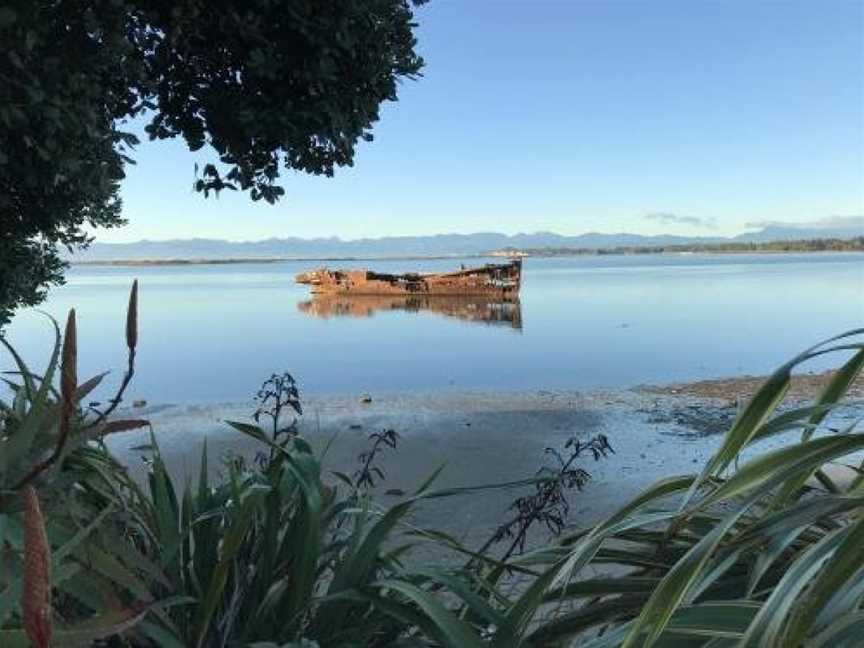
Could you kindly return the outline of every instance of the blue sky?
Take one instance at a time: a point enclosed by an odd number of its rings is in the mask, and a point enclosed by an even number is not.
[[[433,0],[418,10],[420,49],[428,64],[421,80],[403,84],[399,102],[385,106],[372,143],[361,146],[354,168],[340,171],[334,179],[285,176],[286,197],[274,207],[228,192],[207,200],[191,191],[194,164],[208,158],[187,152],[182,141],[141,143],[122,189],[128,227],[97,236],[102,241],[204,237],[244,240],[278,237],[421,235],[448,232],[549,230],[571,235],[589,231],[731,235],[758,221],[811,222],[864,213],[864,4],[856,0],[828,0],[824,2],[700,1]]]

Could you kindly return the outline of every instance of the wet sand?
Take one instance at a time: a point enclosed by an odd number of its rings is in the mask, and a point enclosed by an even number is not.
[[[638,388],[646,393],[689,396],[695,396],[700,398],[725,400],[733,404],[746,402],[766,380],[766,376],[741,376],[737,377],[716,379],[656,386],[645,386]],[[786,400],[797,402],[809,400],[815,397],[828,383],[835,373],[833,370],[819,373],[808,373],[793,375]],[[860,375],[847,392],[847,399],[861,399],[864,395],[864,380]]]
[[[494,484],[532,477],[543,463],[553,460],[545,448],[561,448],[570,437],[584,440],[603,433],[616,453],[598,461],[586,455],[579,464],[593,475],[584,491],[572,495],[569,524],[577,528],[596,522],[661,477],[696,472],[718,445],[738,410],[759,384],[758,379],[742,379],[604,392],[546,391],[507,393],[460,392],[373,394],[367,403],[361,393],[306,398],[298,429],[319,453],[326,449],[325,470],[352,473],[358,468],[357,456],[369,447],[369,433],[393,428],[401,437],[397,450],[386,450],[379,463],[388,477],[377,490],[381,504],[397,502],[402,496],[391,492],[410,493],[441,465],[445,466],[435,485],[440,488]],[[134,409],[134,416],[149,419],[170,471],[179,478],[196,478],[202,444],[206,438],[213,472],[225,471],[217,459],[235,452],[250,458],[262,448],[255,441],[231,429],[224,420],[251,421],[252,403],[213,405],[163,405]],[[525,489],[488,492],[422,504],[411,521],[447,530],[477,547],[508,514],[509,503]],[[146,433],[132,432],[111,436],[108,445],[142,477],[144,452],[134,449],[147,441]],[[812,397],[825,377],[802,382],[790,401]],[[789,438],[777,437],[756,445],[750,453],[784,444]]]

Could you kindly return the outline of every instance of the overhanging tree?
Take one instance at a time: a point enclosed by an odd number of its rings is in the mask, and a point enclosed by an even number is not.
[[[64,266],[59,248],[79,249],[89,244],[85,228],[108,228],[123,225],[119,186],[137,138],[124,130],[124,122],[134,117],[145,118],[150,139],[183,137],[192,151],[211,145],[217,159],[203,168],[194,189],[205,194],[225,189],[247,191],[252,199],[274,202],[285,192],[278,182],[282,169],[332,176],[336,167],[352,164],[357,142],[372,140],[371,126],[378,119],[381,102],[396,99],[398,81],[418,74],[423,64],[415,49],[413,9],[422,0],[8,0],[0,5],[0,325],[16,307],[40,302],[48,286],[62,282]]]

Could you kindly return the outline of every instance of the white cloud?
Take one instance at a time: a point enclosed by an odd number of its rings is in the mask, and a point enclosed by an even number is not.
[[[667,224],[680,224],[711,229],[716,228],[716,222],[710,218],[702,218],[690,215],[683,215],[667,212],[654,212],[646,215],[645,219],[653,220]]]

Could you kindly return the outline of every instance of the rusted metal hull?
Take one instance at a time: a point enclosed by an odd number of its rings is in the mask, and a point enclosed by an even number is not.
[[[480,296],[498,299],[514,298],[518,295],[521,284],[521,260],[517,259],[505,264],[493,264],[446,273],[428,273],[385,274],[364,270],[341,271],[323,268],[299,274],[294,278],[298,283],[310,285],[312,294],[376,295]]]

